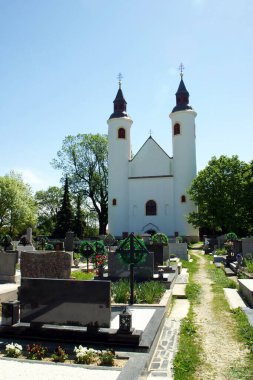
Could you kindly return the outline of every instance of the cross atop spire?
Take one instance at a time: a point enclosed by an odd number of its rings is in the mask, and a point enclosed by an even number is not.
[[[185,69],[184,65],[182,64],[184,63],[181,63],[178,69],[180,72],[180,76],[182,80],[183,78],[183,73]]]
[[[121,89],[121,85],[123,76],[122,73],[119,73],[117,77],[119,85],[120,90]]]

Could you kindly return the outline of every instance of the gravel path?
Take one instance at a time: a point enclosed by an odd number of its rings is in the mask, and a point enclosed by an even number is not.
[[[213,293],[211,286],[212,281],[209,279],[207,271],[205,268],[205,260],[202,254],[198,254],[200,267],[198,273],[194,276],[194,280],[202,286],[202,291],[200,304],[193,308],[196,315],[196,324],[197,324],[203,350],[202,355],[205,364],[198,369],[196,376],[197,379],[202,380],[231,380],[231,375],[228,374],[230,368],[238,365],[242,365],[247,352],[245,348],[234,338],[234,330],[235,323],[233,317],[229,312],[225,311],[219,312],[216,316],[212,306]]]

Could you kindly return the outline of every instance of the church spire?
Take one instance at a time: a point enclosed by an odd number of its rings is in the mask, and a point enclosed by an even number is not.
[[[179,68],[180,72],[180,76],[181,78],[179,86],[177,91],[175,95],[176,95],[176,105],[173,109],[172,112],[182,111],[183,110],[192,109],[192,107],[188,105],[189,103],[189,93],[186,88],[183,79],[183,72],[184,66],[181,64]]]
[[[114,111],[112,115],[111,115],[109,119],[116,118],[124,117],[128,117],[126,110],[126,107],[127,103],[124,97],[121,87],[122,74],[120,73],[118,76],[119,84],[119,88],[114,101],[113,100],[114,106]]]

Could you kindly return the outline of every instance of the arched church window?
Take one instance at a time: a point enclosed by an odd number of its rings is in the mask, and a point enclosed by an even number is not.
[[[117,200],[114,198],[112,201],[112,205],[115,206],[117,205]]]
[[[123,128],[119,128],[118,131],[118,138],[121,139],[125,139],[125,129]]]
[[[181,202],[184,203],[186,202],[186,197],[187,196],[183,195],[181,197]]]
[[[157,215],[157,206],[155,201],[154,200],[150,200],[146,202],[146,215]]]
[[[174,135],[180,134],[180,124],[178,123],[177,122],[174,126]]]

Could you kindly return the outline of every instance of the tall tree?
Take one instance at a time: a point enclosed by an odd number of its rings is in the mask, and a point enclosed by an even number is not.
[[[35,193],[35,199],[38,209],[38,216],[37,229],[39,234],[48,235],[52,235],[55,228],[57,214],[60,208],[63,194],[63,192],[61,188],[55,186],[51,186],[46,190],[40,190]]]
[[[81,239],[83,239],[84,235],[85,223],[85,217],[84,212],[82,209],[82,195],[79,193],[77,197],[76,212],[74,220],[74,225],[73,230],[77,237]]]
[[[89,134],[79,134],[76,136],[68,136],[63,140],[62,148],[57,154],[58,158],[53,160],[52,164],[54,168],[62,170],[63,173],[69,177],[71,187],[76,192],[82,191],[85,197],[89,198],[91,206],[96,212],[98,216],[99,226],[99,234],[105,234],[108,221],[108,196],[107,189],[108,167],[108,142],[106,136]]]
[[[69,191],[68,177],[66,177],[65,180],[64,188],[64,192],[62,202],[60,209],[57,213],[56,218],[56,222],[55,229],[53,235],[58,238],[64,238],[67,232],[72,230],[73,226],[73,213],[71,204],[70,200]]]
[[[28,227],[32,227],[35,225],[37,212],[32,193],[29,185],[25,184],[21,175],[11,171],[10,174],[0,177],[0,231],[3,233],[7,233],[13,237],[18,237]]]
[[[237,156],[230,157],[222,156],[219,158],[213,157],[209,162],[206,168],[201,171],[193,181],[189,191],[190,197],[198,206],[198,211],[189,214],[188,220],[195,227],[199,227],[206,228],[215,232],[227,232],[232,231],[240,235],[246,231],[248,227],[246,222],[245,213],[245,185],[244,174],[247,169],[247,164],[239,160]]]
[[[245,185],[245,217],[247,221],[249,233],[253,234],[253,161],[251,161],[247,168],[244,175]]]

